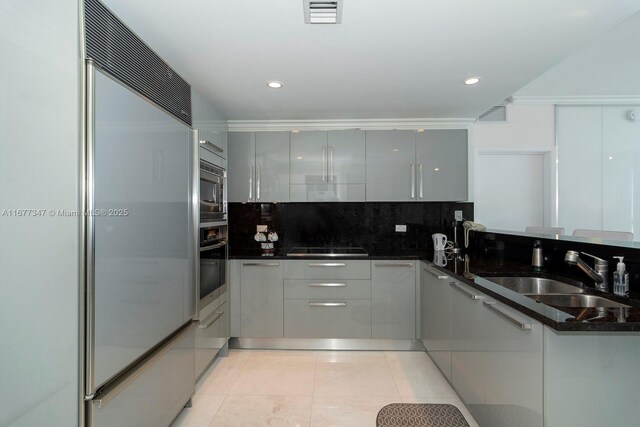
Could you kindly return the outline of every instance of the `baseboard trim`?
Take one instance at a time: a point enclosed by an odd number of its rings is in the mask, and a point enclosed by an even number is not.
[[[276,350],[351,350],[374,351],[425,351],[425,348],[420,340],[398,340],[376,339],[312,339],[290,338],[238,338],[234,337],[229,340],[229,348],[234,349],[253,349]]]

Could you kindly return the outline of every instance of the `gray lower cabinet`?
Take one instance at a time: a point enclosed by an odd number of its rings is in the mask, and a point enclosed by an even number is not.
[[[196,378],[201,377],[217,354],[227,342],[229,336],[229,314],[228,303],[224,302],[216,310],[206,310],[207,315],[199,322],[196,330],[195,353],[195,372]]]
[[[421,339],[430,357],[450,382],[451,380],[451,288],[448,275],[441,272],[428,263],[422,263],[421,280]]]
[[[461,129],[453,129],[449,130],[426,130],[422,132],[416,133],[417,193],[417,201],[466,201],[468,197],[468,163],[467,130]]]
[[[289,202],[289,132],[229,132],[228,137],[228,185],[228,202]]]
[[[357,338],[366,339],[372,336],[371,316],[372,304],[370,299],[359,300],[353,299],[318,298],[314,299],[286,299],[284,307],[285,315],[285,337],[290,338]]]
[[[451,362],[452,369],[451,382],[459,395],[469,409],[479,425],[497,427],[542,427],[543,420],[543,328],[540,323],[464,284],[452,281],[451,305],[452,309]]]
[[[284,314],[283,303],[283,262],[278,260],[268,261],[257,260],[253,261],[247,260],[241,262],[240,271],[240,336],[250,338],[274,338],[283,337],[283,318]]]
[[[372,261],[372,339],[416,339],[416,267],[417,261]]]

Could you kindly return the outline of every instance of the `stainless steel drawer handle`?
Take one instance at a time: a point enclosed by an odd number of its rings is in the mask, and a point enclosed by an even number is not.
[[[242,265],[245,266],[260,266],[271,267],[278,266],[281,264],[277,262],[243,262]]]
[[[346,307],[348,303],[344,302],[309,302],[308,305],[310,307]]]
[[[501,308],[495,305],[495,302],[487,301],[483,301],[483,304],[519,328],[523,330],[532,330],[532,324],[523,321],[512,316]]]
[[[375,266],[380,267],[412,267],[415,265],[412,263],[375,263]]]
[[[308,287],[345,287],[348,285],[345,283],[309,283]]]
[[[199,325],[199,328],[204,329],[208,328],[210,326],[220,318],[224,313],[224,311],[220,312],[216,311],[203,320]]]
[[[441,273],[425,267],[423,270],[427,272],[433,276],[439,279],[447,279],[448,277],[448,276]]]
[[[228,240],[224,240],[219,243],[213,245],[202,247],[200,247],[200,252],[204,252],[209,250],[216,249],[220,248],[228,244]]]
[[[346,264],[344,263],[308,263],[309,267],[346,267]]]
[[[451,286],[465,294],[474,300],[482,300],[484,297],[484,295],[479,295],[472,292],[463,287],[460,286],[459,283],[455,282],[450,282]]]

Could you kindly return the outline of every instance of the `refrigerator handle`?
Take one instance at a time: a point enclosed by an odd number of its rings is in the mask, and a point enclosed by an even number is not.
[[[94,238],[95,224],[93,215],[82,215],[84,222],[84,227],[82,231],[84,235],[83,243],[84,247],[83,255],[84,259],[85,281],[85,345],[84,396],[91,397],[95,392],[95,383],[94,372],[95,356],[94,352],[95,340],[95,303],[94,299],[95,289],[94,273],[95,263],[95,253]],[[94,159],[95,141],[94,134],[95,112],[95,73],[92,60],[87,60],[86,65],[85,81],[86,101],[85,107],[84,164],[84,177],[83,206],[86,212],[92,212],[95,207],[94,186],[95,164]]]

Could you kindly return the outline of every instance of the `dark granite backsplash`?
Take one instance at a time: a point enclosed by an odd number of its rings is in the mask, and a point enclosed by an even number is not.
[[[275,245],[280,248],[290,248],[296,246],[362,246],[371,254],[389,254],[399,250],[433,248],[431,234],[441,232],[446,234],[453,240],[453,222],[455,210],[462,210],[464,219],[473,220],[473,203],[439,202],[358,202],[336,203],[322,203],[229,203],[229,235],[231,255],[240,255],[243,249],[255,249],[260,246],[254,239],[257,225],[266,225],[277,232],[280,240]],[[407,231],[403,233],[395,231],[395,225],[407,225]],[[457,241],[462,242],[461,226]]]
[[[612,291],[613,283],[613,272],[616,268],[618,260],[612,256],[624,256],[627,272],[629,272],[630,291],[640,298],[640,249],[599,244],[516,235],[493,232],[473,232],[470,241],[474,251],[487,255],[495,256],[496,260],[505,259],[526,263],[531,263],[533,244],[538,239],[542,244],[544,259],[545,271],[552,272],[585,283],[589,286],[593,286],[593,281],[575,266],[571,266],[564,262],[566,251],[571,250],[588,253],[609,261],[609,286]],[[593,259],[585,255],[580,256],[589,266],[593,267],[594,263]]]

